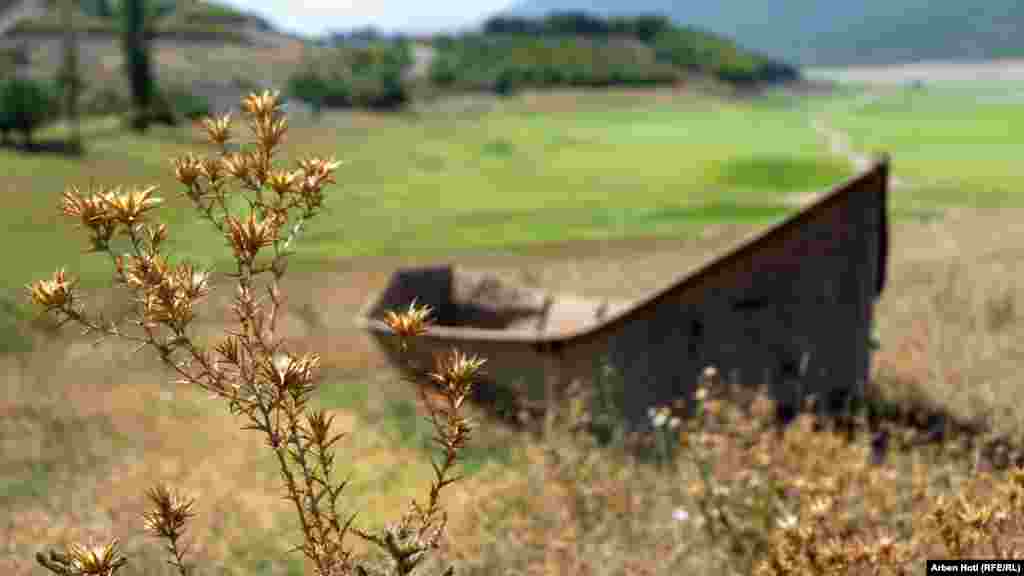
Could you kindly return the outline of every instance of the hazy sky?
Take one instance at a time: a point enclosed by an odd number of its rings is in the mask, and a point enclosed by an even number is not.
[[[257,13],[271,21],[274,26],[282,30],[307,35],[319,35],[328,30],[346,30],[370,25],[385,31],[421,32],[455,28],[475,24],[490,15],[512,4],[515,0],[218,0],[226,4]]]

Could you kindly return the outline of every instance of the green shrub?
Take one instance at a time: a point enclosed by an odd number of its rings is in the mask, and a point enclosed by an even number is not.
[[[671,22],[667,17],[658,15],[643,15],[631,17],[616,17],[606,20],[594,15],[579,11],[551,12],[544,19],[533,19],[499,15],[485,21],[483,29],[486,34],[565,35],[577,35],[593,37],[606,37],[612,35],[632,37],[646,42],[662,31],[671,27]]]
[[[191,120],[195,120],[211,114],[211,104],[206,97],[194,93],[184,86],[172,86],[164,91],[164,97],[171,110],[174,114]]]
[[[409,89],[402,75],[412,62],[409,44],[405,42],[379,42],[363,48],[347,48],[337,49],[329,56],[310,63],[289,78],[286,91],[289,96],[308,102],[316,111],[322,107],[335,108],[358,107],[392,109],[404,105],[409,99]]]
[[[774,61],[740,49],[731,41],[699,30],[691,29],[672,29],[663,31],[654,37],[653,44],[657,60],[683,69],[710,74],[723,81],[734,84],[774,83],[796,80],[799,75],[797,69],[784,63]]]
[[[442,56],[438,55],[432,62],[429,72],[429,78],[431,82],[439,86],[444,87],[450,86],[456,82],[458,75],[456,69],[456,63],[455,59],[447,55]]]
[[[316,113],[323,107],[343,107],[351,105],[351,86],[343,81],[325,78],[312,70],[302,70],[292,75],[287,82],[287,95],[309,103]]]
[[[180,122],[180,117],[176,112],[169,98],[167,93],[160,89],[154,88],[149,108],[146,113],[147,123],[153,122],[169,126],[177,126]],[[128,118],[134,118],[131,114]]]
[[[100,115],[121,114],[127,112],[131,107],[131,103],[126,95],[114,88],[110,87],[102,87],[90,93],[83,99],[82,112],[87,115]]]
[[[494,91],[499,95],[506,96],[510,95],[517,91],[523,83],[524,76],[520,70],[514,67],[509,67],[502,69],[499,73],[495,83]]]
[[[552,14],[542,20],[503,16],[493,17],[484,24],[484,34],[466,34],[433,42],[439,56],[432,63],[430,78],[438,86],[467,90],[492,90],[499,94],[508,94],[525,87],[563,85],[585,87],[603,87],[613,85],[672,84],[690,72],[709,74],[729,83],[778,82],[797,79],[796,68],[764,58],[741,48],[732,41],[698,29],[673,27],[668,19],[658,16],[602,19],[584,12],[573,11]]]
[[[614,84],[634,84],[673,83],[681,75],[670,65],[657,62],[650,48],[642,46],[623,46],[622,41],[578,36],[551,36],[543,37],[508,34],[488,36],[465,35],[438,48],[438,56],[432,64],[430,75],[435,84],[466,90],[489,90],[503,95],[525,88],[563,85],[580,86],[606,86]]]
[[[405,104],[409,99],[407,88],[398,73],[385,73],[381,74],[371,73],[357,76],[353,78],[353,104],[358,107],[362,107],[378,109],[391,109],[398,108]]]
[[[9,132],[14,131],[21,133],[27,146],[32,147],[32,133],[57,117],[59,113],[59,101],[55,87],[43,82],[25,78],[11,78],[0,82],[0,128],[4,141],[7,141]]]

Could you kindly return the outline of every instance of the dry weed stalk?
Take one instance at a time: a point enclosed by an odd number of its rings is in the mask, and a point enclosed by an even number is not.
[[[257,144],[253,151],[227,152],[231,136],[231,115],[203,120],[208,139],[221,148],[219,158],[201,158],[191,154],[173,160],[175,175],[196,209],[226,238],[236,262],[233,311],[239,325],[210,350],[188,335],[196,304],[211,291],[211,273],[187,263],[174,264],[161,252],[168,235],[167,226],[150,224],[150,213],[161,204],[154,187],[125,191],[117,187],[84,194],[74,187],[64,193],[60,208],[89,231],[91,251],[107,253],[116,267],[115,282],[130,290],[138,309],[135,334],[82,310],[75,283],[62,268],[51,278],[27,286],[32,301],[63,323],[75,322],[101,337],[117,336],[154,349],[164,364],[178,375],[177,385],[195,385],[228,403],[232,413],[246,416],[249,429],[263,431],[275,456],[290,500],[294,505],[305,540],[298,549],[313,563],[317,576],[412,574],[429,552],[437,548],[447,520],[440,503],[440,491],[458,479],[450,474],[471,433],[471,423],[459,414],[483,361],[456,352],[439,360],[434,378],[448,405],[429,409],[444,460],[432,463],[436,475],[424,505],[414,501],[400,521],[374,533],[353,526],[354,516],[342,517],[336,505],[347,483],[333,483],[333,446],[343,435],[330,435],[332,419],[322,410],[307,410],[307,404],[317,387],[316,372],[321,360],[317,354],[292,355],[275,331],[283,300],[279,286],[291,248],[306,221],[317,215],[339,162],[316,157],[301,160],[296,170],[275,169],[271,161],[287,130],[287,119],[278,111],[277,94],[268,92],[246,96],[241,102]],[[148,494],[154,508],[144,516],[148,531],[166,541],[172,564],[182,576],[188,575],[181,539],[193,505],[162,485]],[[126,563],[115,539],[97,548],[73,545],[64,553],[37,554],[37,562],[57,575],[111,576]],[[354,557],[343,541],[350,532],[378,546],[392,559],[390,569],[375,568]],[[389,315],[388,324],[403,337],[414,337],[424,331],[430,309],[412,305],[408,311]],[[229,176],[240,182],[249,211],[241,217],[229,210]],[[257,278],[269,274],[265,298],[258,297]],[[129,253],[117,256],[112,243],[116,239],[127,242]],[[256,259],[271,248],[271,259]]]

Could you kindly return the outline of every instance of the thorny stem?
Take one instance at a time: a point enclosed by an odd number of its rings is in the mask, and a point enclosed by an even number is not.
[[[287,125],[274,122],[275,99],[269,92],[243,99],[253,132],[259,135],[257,151],[226,158],[229,116],[204,122],[211,140],[220,145],[221,163],[189,157],[175,160],[176,172],[195,208],[227,238],[235,252],[237,293],[233,304],[240,330],[227,332],[227,339],[218,346],[219,361],[189,337],[187,327],[194,317],[192,306],[208,292],[206,271],[198,281],[190,265],[176,268],[165,262],[158,245],[166,239],[166,228],[147,229],[144,214],[161,200],[149,198],[153,188],[124,195],[101,193],[85,198],[66,191],[62,212],[79,218],[93,230],[94,251],[105,251],[119,272],[115,279],[131,289],[141,310],[135,322],[142,330],[143,336],[126,335],[112,322],[107,326],[88,318],[77,309],[71,282],[59,271],[53,280],[30,285],[32,300],[63,317],[61,324],[74,320],[91,332],[123,338],[155,349],[163,363],[178,373],[178,384],[193,384],[228,401],[232,413],[244,413],[251,423],[243,428],[264,431],[276,457],[289,498],[295,506],[306,543],[296,548],[315,563],[318,576],[351,575],[353,567],[342,544],[355,516],[341,522],[335,506],[348,481],[331,486],[333,455],[328,450],[343,435],[329,436],[330,420],[322,412],[302,415],[314,386],[312,372],[320,360],[315,355],[297,360],[288,353],[280,364],[276,325],[283,303],[279,285],[293,241],[300,235],[306,220],[315,216],[322,200],[321,187],[332,182],[331,173],[340,163],[316,158],[302,161],[301,173],[276,172],[269,163]],[[436,474],[425,509],[416,504],[397,527],[390,527],[380,536],[353,529],[357,534],[385,549],[393,558],[396,574],[410,574],[429,549],[434,548],[445,521],[435,526],[440,507],[440,490],[459,479],[447,477],[470,432],[469,422],[456,414],[469,388],[471,377],[482,361],[455,355],[452,362],[438,369],[445,376],[433,375],[447,386],[448,407],[438,412],[431,407],[431,419],[438,433],[434,440],[446,450],[442,464],[430,460]],[[257,197],[243,196],[249,207],[248,221],[235,220],[230,213],[223,188],[229,173]],[[421,334],[428,309],[413,310],[393,317],[398,325],[413,329],[405,335]],[[160,531],[174,560],[169,561],[185,576],[184,551],[178,545],[178,532]],[[268,271],[274,275],[266,287],[271,306],[267,312],[254,296],[255,277]],[[130,243],[130,254],[123,259],[115,255],[109,242],[119,227]],[[270,265],[256,266],[257,251],[271,245],[275,251]],[[277,235],[295,207],[302,210],[283,240]],[[59,574],[60,566],[43,558],[39,562]],[[107,565],[109,576],[124,563],[122,559]],[[165,526],[172,521],[157,513],[156,525]],[[210,182],[205,192],[197,178],[204,175]],[[178,362],[174,355],[181,349],[187,356]],[[421,523],[417,532],[409,526],[414,519]],[[353,566],[357,574],[369,573],[360,565]],[[277,199],[269,203],[270,190],[270,183]],[[326,511],[320,505],[326,495],[329,507]],[[214,216],[214,206],[220,207],[221,219]],[[163,514],[178,514],[162,505]],[[171,333],[161,338],[160,326]],[[144,229],[149,239],[139,236]]]

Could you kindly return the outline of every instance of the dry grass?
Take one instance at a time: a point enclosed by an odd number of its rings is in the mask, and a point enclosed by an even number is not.
[[[865,543],[864,553],[889,551],[906,560],[892,565],[916,573],[924,558],[958,556],[922,518],[927,511],[956,509],[938,506],[936,498],[964,494],[976,511],[993,502],[1003,507],[1013,502],[994,488],[1005,475],[977,451],[964,449],[955,441],[909,449],[921,436],[891,422],[890,453],[882,466],[868,466],[873,433],[866,431],[849,444],[844,433],[816,429],[807,418],[779,437],[754,417],[733,418],[720,425],[710,421],[694,431],[669,466],[658,467],[631,451],[598,445],[588,437],[566,432],[547,440],[528,436],[514,441],[512,465],[485,467],[446,500],[453,513],[443,553],[458,560],[461,574],[666,574],[714,568],[743,575],[776,541],[779,554],[802,541],[787,538],[777,523],[804,506],[807,534]],[[1018,327],[1013,269],[1018,238],[1008,231],[1017,214],[960,212],[939,223],[901,223],[894,228],[890,284],[878,310],[882,345],[876,364],[882,394],[900,403],[927,402],[971,419],[982,416],[1013,392],[1001,371],[1014,364],[1016,353],[1011,335]],[[87,474],[64,470],[65,479],[86,485],[81,500],[120,511],[102,527],[129,526],[143,502],[119,503],[113,485],[126,492],[156,477],[174,477],[227,515],[226,526],[198,519],[192,529],[198,539],[219,543],[197,555],[211,566],[240,558],[226,543],[286,532],[271,472],[254,457],[260,450],[253,439],[233,431],[236,422],[205,404],[201,394],[181,396],[163,406],[186,404],[186,411],[161,415],[150,406],[159,395],[161,378],[149,367],[109,357],[122,370],[141,376],[134,386],[84,384],[114,372],[101,356],[91,367],[77,365],[83,388],[62,414],[78,430],[89,431],[88,416],[104,415],[113,427],[114,414],[132,414],[120,424],[123,434],[155,441],[132,467],[121,454],[92,468],[112,467],[108,488],[90,485]],[[542,285],[604,296],[635,297],[660,285],[678,262],[692,267],[750,232],[739,227],[721,230],[692,245],[660,240],[554,246],[532,255],[481,256],[475,264],[529,275]],[[282,286],[291,294],[292,335],[303,349],[324,349],[327,373],[355,375],[384,369],[380,356],[347,323],[369,290],[380,288],[398,261],[385,259],[340,265],[337,273],[296,276]],[[359,428],[361,441],[343,447],[364,472],[409,460],[416,451],[394,447],[384,431],[342,410],[342,429]],[[761,510],[765,517],[731,536],[721,527],[711,543],[701,515],[702,496],[709,492],[700,475],[700,458],[714,462],[711,493],[728,494],[722,510]],[[64,517],[56,504],[47,509],[19,511],[18,524],[48,526],[50,531],[15,537],[16,551],[27,553],[44,537],[86,536],[87,517]],[[819,525],[809,510],[830,482],[839,490],[826,523]],[[957,377],[989,387],[991,395],[965,407],[963,383]],[[1019,544],[1020,527],[1007,519],[989,532],[1004,534],[1001,545]],[[287,548],[267,536],[263,557],[270,559]],[[983,541],[960,556],[993,556],[989,543]],[[107,433],[101,428],[77,445],[102,446]],[[940,369],[959,360],[967,367],[955,378]],[[846,573],[869,573],[880,564],[862,561]],[[268,564],[267,573],[285,573],[287,564]],[[185,460],[200,462],[193,473],[183,473]],[[996,419],[992,425],[1010,430],[1014,421]],[[301,311],[313,302],[329,303],[308,314]],[[402,499],[393,496],[385,508],[399,510]],[[751,412],[770,415],[763,399]],[[636,281],[629,285],[614,281],[625,273]],[[219,443],[200,442],[205,436],[231,439]],[[68,368],[51,380],[64,382]],[[53,397],[65,389],[55,383]],[[962,526],[949,533],[970,533]]]
[[[1017,281],[1024,233],[1012,223],[1020,211],[1008,210],[997,212],[951,212],[944,221],[897,227],[893,235],[894,258],[891,265],[891,283],[878,308],[877,322],[883,344],[877,358],[877,377],[886,393],[897,395],[914,390],[922,391],[955,416],[965,419],[986,419],[1002,434],[1020,436],[1022,419],[1012,409],[1017,392],[1015,382],[1022,349],[1020,344],[1024,331],[1019,304],[1024,296],[1024,286]]]

